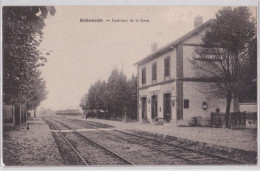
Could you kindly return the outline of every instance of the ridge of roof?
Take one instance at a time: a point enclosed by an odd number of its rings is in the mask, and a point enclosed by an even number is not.
[[[193,29],[187,33],[175,40],[165,45],[154,52],[150,54],[144,58],[140,60],[133,64],[135,65],[139,65],[149,61],[169,51],[166,50],[170,50],[173,46],[174,47],[180,43],[194,34],[198,31],[202,29],[206,26],[210,24],[211,22],[212,24],[213,19],[211,19],[209,20],[197,27]]]

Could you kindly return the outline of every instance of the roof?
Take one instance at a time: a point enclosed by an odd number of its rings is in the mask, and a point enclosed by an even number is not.
[[[179,44],[188,38],[200,31],[211,23],[212,23],[213,19],[211,19],[197,27],[192,30],[179,38],[172,42],[171,42],[160,48],[156,51],[147,56],[141,60],[135,63],[134,65],[140,65],[152,60],[170,51]]]

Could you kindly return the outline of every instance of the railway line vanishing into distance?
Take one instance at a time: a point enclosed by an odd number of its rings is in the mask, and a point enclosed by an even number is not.
[[[59,121],[51,119],[48,119],[48,120],[56,129],[59,133],[70,146],[71,148],[77,155],[85,165],[134,165],[134,164],[118,154],[110,150],[93,140],[89,138],[65,124]],[[96,161],[90,160],[94,157],[90,155],[92,154],[85,155],[80,152],[77,148],[78,146],[73,145],[73,144],[70,139],[65,136],[55,124],[57,124],[58,123],[72,131],[71,134],[75,134],[75,136],[79,136],[82,141],[79,143],[85,143],[85,147],[90,146],[92,147],[91,151],[88,151],[96,155],[95,160]],[[110,160],[106,160],[109,158],[110,156]]]
[[[110,126],[105,124],[102,124],[91,121],[76,119],[56,117],[44,119],[49,126],[54,132],[55,136],[61,136],[64,141],[61,144],[61,138],[54,138],[61,154],[64,147],[58,147],[67,144],[72,150],[65,149],[73,156],[76,156],[80,162],[68,161],[70,160],[68,156],[63,157],[63,162],[67,164],[84,165],[146,165],[135,162],[137,159],[129,154],[116,152],[118,147],[109,147],[111,143],[105,143],[105,139],[115,143],[120,143],[124,146],[130,146],[129,149],[132,146],[138,146],[138,148],[142,149],[151,151],[151,155],[158,155],[160,159],[165,157],[166,165],[217,165],[226,165],[253,164],[248,162],[239,160],[224,156],[209,153],[191,148],[171,142],[171,143],[145,136],[120,130],[117,130]],[[146,159],[141,160],[149,160],[149,153]],[[150,156],[151,160],[154,160],[152,156]]]

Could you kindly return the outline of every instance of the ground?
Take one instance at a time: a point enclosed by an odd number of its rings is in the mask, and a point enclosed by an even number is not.
[[[32,120],[28,121],[28,123],[30,126],[28,131],[25,126],[19,131],[11,131],[4,133],[3,142],[3,163],[7,166],[14,166],[12,165],[21,166],[38,166],[51,165],[53,166],[62,165],[62,160],[59,154],[56,144],[54,140],[47,124],[40,119]]]
[[[251,129],[233,130],[222,128],[194,127],[174,127],[170,124],[159,125],[149,124],[143,124],[135,122],[127,123],[116,121],[97,119],[92,119],[88,118],[87,120],[106,124],[111,125],[120,130],[136,131],[148,133],[165,137],[171,136],[191,141],[204,143],[204,145],[232,152],[233,149],[241,149],[241,150],[257,152],[257,129]],[[25,126],[19,131],[10,131],[4,133],[3,144],[3,150],[4,164],[7,166],[14,166],[12,165],[21,166],[56,166],[63,165],[63,162],[53,137],[47,124],[40,118],[35,118],[28,121],[30,128],[28,131]],[[86,120],[85,118],[73,116],[74,119]]]

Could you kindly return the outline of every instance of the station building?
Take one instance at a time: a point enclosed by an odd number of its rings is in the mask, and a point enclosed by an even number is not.
[[[137,110],[138,116],[138,120],[141,121],[145,118],[151,122],[156,118],[161,118],[166,122],[178,125],[190,121],[192,117],[200,116],[203,118],[211,118],[211,113],[216,111],[224,113],[226,108],[226,99],[212,99],[208,98],[207,94],[203,92],[203,88],[202,84],[209,84],[209,82],[205,82],[196,76],[192,65],[189,60],[193,60],[195,46],[200,45],[202,35],[204,34],[207,27],[212,21],[211,19],[203,24],[202,17],[199,16],[194,19],[194,29],[172,42],[156,50],[156,44],[152,44],[152,53],[134,64],[137,66],[138,92],[138,106]],[[231,112],[237,111],[238,104],[236,100],[233,100],[231,106]]]

